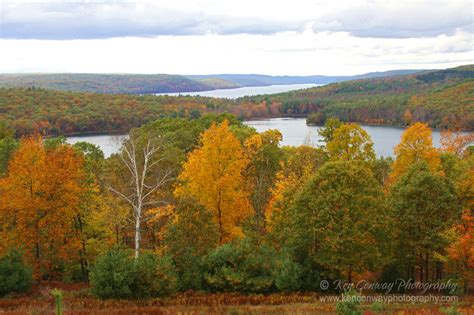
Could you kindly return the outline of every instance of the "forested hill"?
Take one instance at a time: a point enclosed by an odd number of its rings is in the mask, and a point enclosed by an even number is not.
[[[136,94],[187,92],[204,91],[218,89],[239,87],[240,85],[217,78],[213,79],[193,79],[179,75],[155,74],[145,75],[147,74],[0,74],[0,87],[22,87],[27,88],[31,87],[44,88],[53,90],[118,94],[123,93]]]
[[[354,79],[399,75],[419,72],[419,70],[394,70],[383,72],[376,72],[353,76],[324,76],[320,75],[308,76],[274,76],[250,74],[226,74],[186,76],[182,75],[154,74],[77,74],[73,73],[57,74],[0,74],[0,87],[20,87],[27,88],[32,87],[63,91],[87,92],[111,94],[143,94],[191,92],[233,88],[245,86],[263,86],[285,84],[296,84],[307,83],[324,84]]]
[[[388,77],[411,74],[420,72],[423,70],[412,70],[409,69],[405,70],[395,70],[379,72],[372,72],[358,75],[348,76],[327,76],[321,75],[299,76],[276,76],[253,74],[223,74],[201,75],[188,75],[187,77],[195,79],[201,79],[216,78],[235,83],[244,86],[262,86],[288,84],[326,84],[344,81],[371,78]]]
[[[15,129],[18,136],[37,131],[46,134],[59,134],[125,131],[162,117],[185,117],[194,118],[209,112],[229,112],[242,119],[290,116],[308,116],[309,123],[322,123],[329,117],[338,117],[342,120],[374,124],[383,124],[403,126],[415,121],[427,122],[431,127],[442,128],[461,128],[465,130],[474,130],[474,65],[470,65],[451,69],[387,78],[356,80],[285,93],[242,98],[235,100],[220,99],[207,97],[185,96],[176,97],[168,96],[118,94],[107,94],[55,91],[33,88],[0,88],[0,122],[4,122]]]
[[[279,115],[310,115],[308,123],[319,124],[324,122],[327,117],[338,117],[344,121],[351,121],[374,124],[406,125],[414,121],[423,121],[436,128],[459,128],[467,130],[474,130],[474,64],[443,70],[427,71],[409,75],[349,81],[331,84],[325,86],[265,96],[246,97],[236,101],[243,103],[264,104],[271,105],[278,104]]]

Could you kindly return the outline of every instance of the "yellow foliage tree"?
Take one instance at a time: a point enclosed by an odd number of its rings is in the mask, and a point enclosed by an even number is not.
[[[325,154],[321,149],[302,145],[298,147],[289,147],[285,148],[287,157],[284,162],[281,162],[281,169],[276,175],[275,185],[271,190],[271,197],[265,210],[265,216],[269,229],[273,229],[274,225],[278,222],[285,221],[284,209],[290,208],[299,192],[303,189],[304,185],[307,181],[326,160]]]
[[[338,160],[343,160],[348,161],[352,160],[371,161],[375,160],[375,153],[373,147],[373,143],[368,133],[358,125],[352,123],[350,124],[343,124],[338,128],[334,130],[333,137],[331,141],[327,143],[326,147],[331,160],[337,161]]]
[[[22,248],[25,252],[26,258],[34,267],[34,275],[38,278],[47,274],[50,278],[63,261],[70,261],[79,256],[80,240],[73,221],[79,212],[80,197],[84,191],[83,159],[72,147],[65,145],[59,145],[53,148],[45,149],[39,136],[22,139],[20,146],[9,163],[8,176],[0,182],[0,221],[2,225],[0,229],[3,249],[10,247]]]
[[[417,122],[405,130],[402,136],[401,141],[394,149],[396,158],[392,168],[392,172],[390,176],[390,182],[394,181],[407,171],[410,166],[417,162],[424,161],[427,163],[432,171],[436,171],[440,166],[440,158],[437,149],[433,147],[432,135],[432,131],[426,124]]]
[[[229,129],[228,120],[218,125],[214,124],[201,135],[201,146],[190,153],[179,177],[183,184],[176,189],[177,196],[191,196],[203,206],[211,211],[219,227],[219,237],[220,243],[224,243],[236,237],[243,236],[239,224],[253,213],[248,198],[248,194],[245,190],[245,182],[242,174],[249,162],[239,141]]]

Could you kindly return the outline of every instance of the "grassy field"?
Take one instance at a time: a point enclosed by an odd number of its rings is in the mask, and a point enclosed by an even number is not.
[[[82,284],[67,284],[55,282],[35,286],[29,294],[11,295],[0,299],[0,314],[54,314],[55,304],[50,292],[52,288],[60,288],[64,293],[64,314],[334,314],[336,310],[335,302],[320,302],[321,295],[314,293],[292,294],[254,295],[245,295],[229,293],[212,294],[206,293],[181,293],[169,298],[131,301],[127,300],[99,300],[91,296],[86,285]],[[451,305],[432,305],[428,303],[392,303],[383,305],[381,311],[375,312],[370,304],[362,304],[363,314],[446,314],[446,308]],[[474,296],[462,297],[456,306],[460,314],[474,314]]]

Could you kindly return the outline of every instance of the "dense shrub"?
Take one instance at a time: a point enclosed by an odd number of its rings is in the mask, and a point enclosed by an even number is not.
[[[134,261],[130,257],[131,253],[125,250],[113,249],[98,258],[90,273],[90,281],[93,294],[101,298],[128,298],[134,296],[134,288],[136,277],[136,270]]]
[[[248,293],[267,292],[271,290],[273,286],[272,271],[274,267],[272,263],[272,256],[267,247],[262,246],[259,248],[253,245],[248,241],[241,241],[222,245],[207,256],[205,262],[205,280],[209,288],[213,291],[235,291]]]
[[[204,267],[205,271],[204,278],[208,289],[212,291],[223,291],[227,292],[234,291],[245,293],[266,293],[278,290],[286,291],[298,289],[300,284],[300,276],[301,272],[300,268],[287,257],[281,257],[275,249],[265,244],[255,244],[251,241],[247,239],[241,241],[237,241],[227,244],[221,246],[209,254],[204,261]]]
[[[300,291],[311,292],[318,291],[322,290],[320,284],[322,280],[330,281],[328,282],[332,284],[335,279],[339,279],[342,278],[338,275],[335,275],[331,270],[327,269],[316,263],[307,257],[302,257],[301,258],[302,254],[297,254],[301,257],[294,258],[301,269],[301,284]],[[325,293],[330,292],[335,292],[334,288],[330,287],[324,291]]]
[[[136,265],[136,284],[135,289],[139,295],[138,298],[165,296],[176,292],[177,286],[177,274],[171,258],[168,256],[162,256],[162,257],[150,254],[142,254],[139,258]]]
[[[6,294],[14,292],[25,292],[29,290],[31,286],[32,282],[32,272],[31,268],[26,265],[23,260],[21,254],[17,251],[12,250],[6,255],[0,259],[0,296],[6,295]]]
[[[177,279],[174,267],[169,257],[160,257],[149,254],[142,254],[137,261],[132,257],[131,252],[127,250],[113,249],[102,256],[98,258],[90,273],[90,278],[93,294],[103,299],[112,298],[118,299],[123,298],[145,298],[168,295],[175,291]]]
[[[275,267],[273,271],[274,284],[278,291],[291,292],[299,291],[302,287],[302,276],[304,270],[302,266],[295,262],[287,255],[280,255],[274,259],[276,259],[275,263]]]

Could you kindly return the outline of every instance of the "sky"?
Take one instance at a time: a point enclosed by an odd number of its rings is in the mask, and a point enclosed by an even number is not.
[[[130,1],[109,0],[97,1],[44,1],[0,0],[0,73],[49,73],[58,72],[81,73],[158,73],[181,74],[253,73],[275,75],[349,75],[397,69],[439,69],[474,63],[474,1],[470,0],[281,0],[176,0]]]

